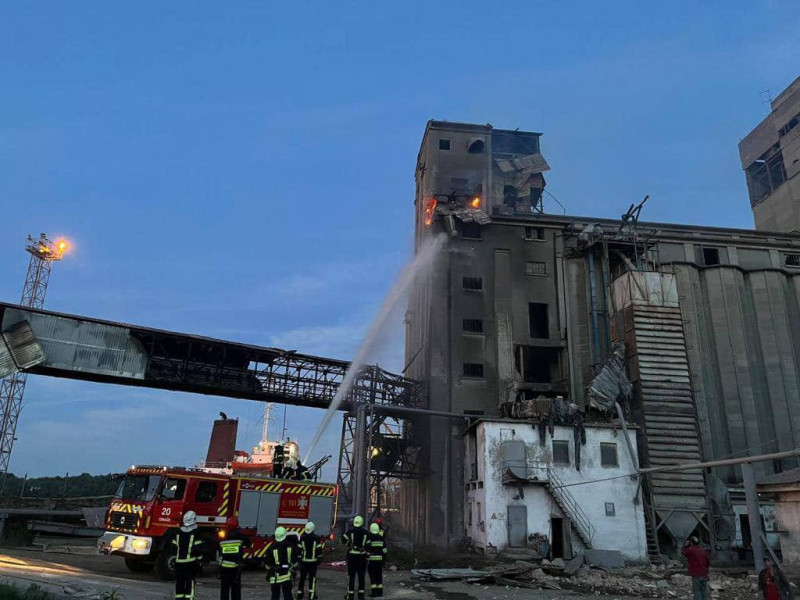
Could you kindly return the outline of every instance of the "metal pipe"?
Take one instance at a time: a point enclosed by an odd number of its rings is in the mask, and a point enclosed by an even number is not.
[[[600,342],[597,318],[597,298],[595,277],[594,254],[590,250],[588,254],[589,272],[590,300],[590,312],[592,332],[592,350],[593,367],[597,367],[600,363],[599,348],[600,350]]]
[[[661,467],[646,468],[639,471],[640,475],[659,472],[664,472],[690,470],[694,470],[714,467],[736,465],[747,463],[775,460],[800,456],[800,448],[785,452],[761,455],[739,458],[697,463],[693,463],[685,465],[672,465]]]
[[[626,446],[632,463],[638,474],[640,471],[638,461],[634,452],[631,442],[629,438],[628,431],[621,406],[619,402],[615,402],[616,411],[625,437]]]
[[[764,551],[762,539],[763,534],[760,515],[758,496],[756,486],[755,478],[751,464],[742,462],[741,466],[742,478],[746,501],[754,562],[756,572],[760,572],[764,567]]]
[[[416,408],[393,405],[384,405],[377,404],[371,405],[374,411],[384,413],[390,413],[416,415],[425,415],[434,417],[438,417],[454,419],[466,419],[477,418],[476,416],[457,413]]]

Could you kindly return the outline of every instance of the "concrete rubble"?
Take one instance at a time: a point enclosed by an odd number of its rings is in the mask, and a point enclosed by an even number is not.
[[[644,598],[691,598],[692,579],[685,573],[685,567],[675,560],[668,565],[626,566],[615,568],[592,567],[590,561],[581,554],[569,561],[559,559],[539,561],[517,560],[512,563],[500,564],[483,569],[479,572],[466,569],[437,569],[437,576],[427,576],[426,579],[459,579],[477,585],[492,583],[499,586],[528,589],[566,590],[583,594],[602,596],[611,595]],[[712,571],[709,583],[710,598],[717,600],[749,600],[757,596],[757,575],[742,573],[735,574]],[[422,571],[415,571],[414,575],[423,576]]]

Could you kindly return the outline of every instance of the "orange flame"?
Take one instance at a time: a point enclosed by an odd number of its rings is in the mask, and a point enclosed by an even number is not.
[[[470,206],[475,209],[479,209],[481,206],[481,199],[479,196],[475,196],[470,202]]]
[[[434,218],[434,213],[437,205],[437,201],[435,197],[431,197],[425,200],[424,209],[424,222],[426,226],[431,226],[433,222]]]

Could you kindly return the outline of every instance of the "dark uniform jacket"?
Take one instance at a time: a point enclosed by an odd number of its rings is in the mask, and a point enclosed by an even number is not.
[[[363,527],[353,527],[346,532],[342,538],[344,543],[348,546],[350,554],[359,555],[366,555],[367,551],[367,545],[368,531]]]
[[[273,542],[268,547],[264,559],[268,574],[269,583],[283,583],[291,579],[291,572],[298,560],[295,542],[288,537],[283,542]]]
[[[246,536],[242,535],[238,530],[227,535],[225,539],[220,540],[219,545],[219,565],[223,568],[237,568],[242,566],[244,549],[249,548],[252,544],[251,540]]]
[[[204,543],[198,534],[198,530],[196,528],[194,531],[186,532],[179,530],[172,543],[176,558],[176,563],[182,564],[187,563],[196,563],[202,556],[202,552]]]
[[[302,562],[306,563],[317,562],[321,560],[324,542],[322,537],[316,534],[303,532],[300,537],[299,544],[299,549]]]
[[[383,561],[387,555],[387,550],[384,538],[381,533],[375,534],[369,533],[367,540],[367,545],[370,561]]]

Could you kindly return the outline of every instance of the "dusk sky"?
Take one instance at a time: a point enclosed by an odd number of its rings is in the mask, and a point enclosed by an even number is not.
[[[800,14],[795,0],[680,2],[460,2],[5,2],[0,15],[0,300],[18,302],[27,264],[25,236],[42,232],[71,239],[73,250],[54,270],[46,306],[54,310],[346,359],[351,358],[393,279],[411,253],[415,160],[426,122],[432,118],[543,132],[542,151],[551,167],[547,188],[572,214],[616,218],[649,193],[642,219],[730,227],[753,227],[736,144],[769,112],[763,89],[775,96],[800,74]],[[210,426],[220,410],[240,418],[240,448],[259,440],[261,403],[30,377],[11,467],[19,475],[122,471],[132,463],[193,464],[204,458]],[[289,408],[288,433],[307,444],[321,416],[319,410]],[[402,370],[403,330],[395,326],[376,359],[392,370]],[[337,455],[339,428],[329,430],[322,452]],[[562,209],[545,196],[545,209],[560,214]]]

